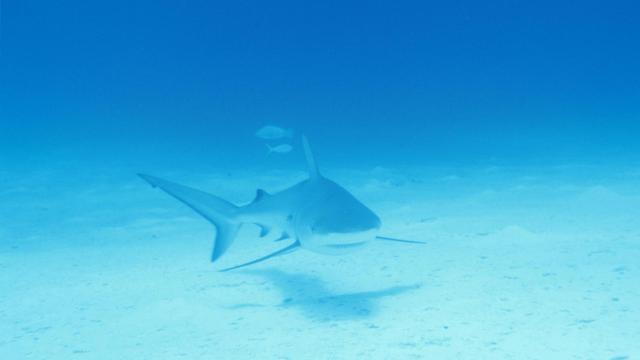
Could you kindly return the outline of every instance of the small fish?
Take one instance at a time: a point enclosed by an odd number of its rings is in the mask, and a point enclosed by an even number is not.
[[[284,138],[293,138],[293,129],[284,129],[276,126],[268,125],[258,130],[255,135],[260,138],[267,140],[272,140]]]
[[[282,144],[274,146],[273,147],[267,144],[268,152],[269,154],[274,153],[278,153],[282,154],[290,152],[294,148],[290,145],[288,144]]]

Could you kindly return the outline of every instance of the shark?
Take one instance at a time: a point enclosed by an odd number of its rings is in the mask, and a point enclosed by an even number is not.
[[[303,134],[301,138],[307,164],[308,178],[277,193],[271,194],[262,189],[257,190],[254,200],[244,206],[239,206],[206,192],[149,175],[137,174],[152,186],[160,189],[191,208],[215,226],[216,232],[210,261],[215,262],[223,256],[233,243],[241,226],[245,224],[256,224],[260,229],[260,237],[264,237],[273,231],[279,231],[280,235],[275,241],[289,240],[290,243],[279,250],[249,262],[226,268],[219,271],[229,271],[255,264],[302,249],[324,255],[337,255],[352,252],[375,240],[388,241],[413,244],[425,244],[421,241],[407,240],[379,235],[381,220],[377,215],[343,187],[322,175],[318,167],[307,138]]]

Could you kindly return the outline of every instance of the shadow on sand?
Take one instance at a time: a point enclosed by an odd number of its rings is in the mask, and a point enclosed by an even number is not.
[[[285,308],[295,308],[301,311],[306,317],[320,321],[332,321],[362,319],[375,315],[378,310],[378,299],[394,296],[420,288],[419,284],[408,286],[395,286],[380,290],[339,294],[332,292],[320,278],[306,274],[292,274],[273,269],[265,270],[247,270],[242,273],[263,278],[276,287],[285,297],[279,306]]]

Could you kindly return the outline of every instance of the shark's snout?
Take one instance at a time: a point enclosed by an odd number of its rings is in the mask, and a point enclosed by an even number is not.
[[[318,235],[341,234],[357,233],[370,231],[379,229],[381,224],[379,217],[370,210],[361,204],[357,203],[349,209],[343,209],[318,217],[311,222],[311,232]]]
[[[375,239],[381,224],[379,217],[372,211],[342,187],[327,179],[319,178],[312,183],[320,190],[313,193],[314,196],[309,199],[295,216],[293,222],[295,235],[303,248],[319,253],[332,254],[339,254],[358,248]]]
[[[313,251],[326,254],[337,254],[346,253],[361,247],[373,240],[378,235],[378,231],[380,227],[380,220],[374,213],[368,210],[357,214],[344,214],[337,213],[332,216],[316,218],[308,227],[308,228],[298,233],[302,246]]]
[[[313,234],[318,235],[345,234],[355,234],[369,231],[374,230],[378,230],[380,227],[380,221],[372,221],[366,224],[360,223],[355,223],[337,224],[339,225],[332,224],[328,224],[323,222],[319,222],[312,225],[310,229]]]

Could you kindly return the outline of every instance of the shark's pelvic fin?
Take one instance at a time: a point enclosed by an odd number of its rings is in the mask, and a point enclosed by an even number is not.
[[[319,170],[307,138],[305,135],[302,135],[302,141],[305,155],[307,162],[310,178],[316,178],[320,176]]]
[[[154,187],[158,187],[185,204],[201,215],[215,225],[217,232],[212,252],[211,261],[215,261],[221,257],[230,246],[237,234],[240,223],[233,220],[240,209],[236,206],[220,198],[202,191],[151,176],[142,174],[137,174],[143,179],[150,183]]]
[[[281,236],[278,238],[273,241],[277,241],[275,242],[279,241],[282,241],[290,238],[289,234],[285,231],[286,232],[282,232]]]
[[[405,243],[416,244],[426,244],[426,242],[411,240],[407,240],[394,238],[381,236],[376,236],[376,239],[379,240],[388,241]]]
[[[270,254],[252,261],[231,267],[220,270],[222,272],[224,272],[244,267],[258,263],[272,258],[290,253],[300,248],[300,243],[297,241],[282,249]]]
[[[269,234],[271,229],[267,226],[259,223],[255,223],[259,228],[260,229],[260,233],[259,235],[261,238],[264,237]]]

